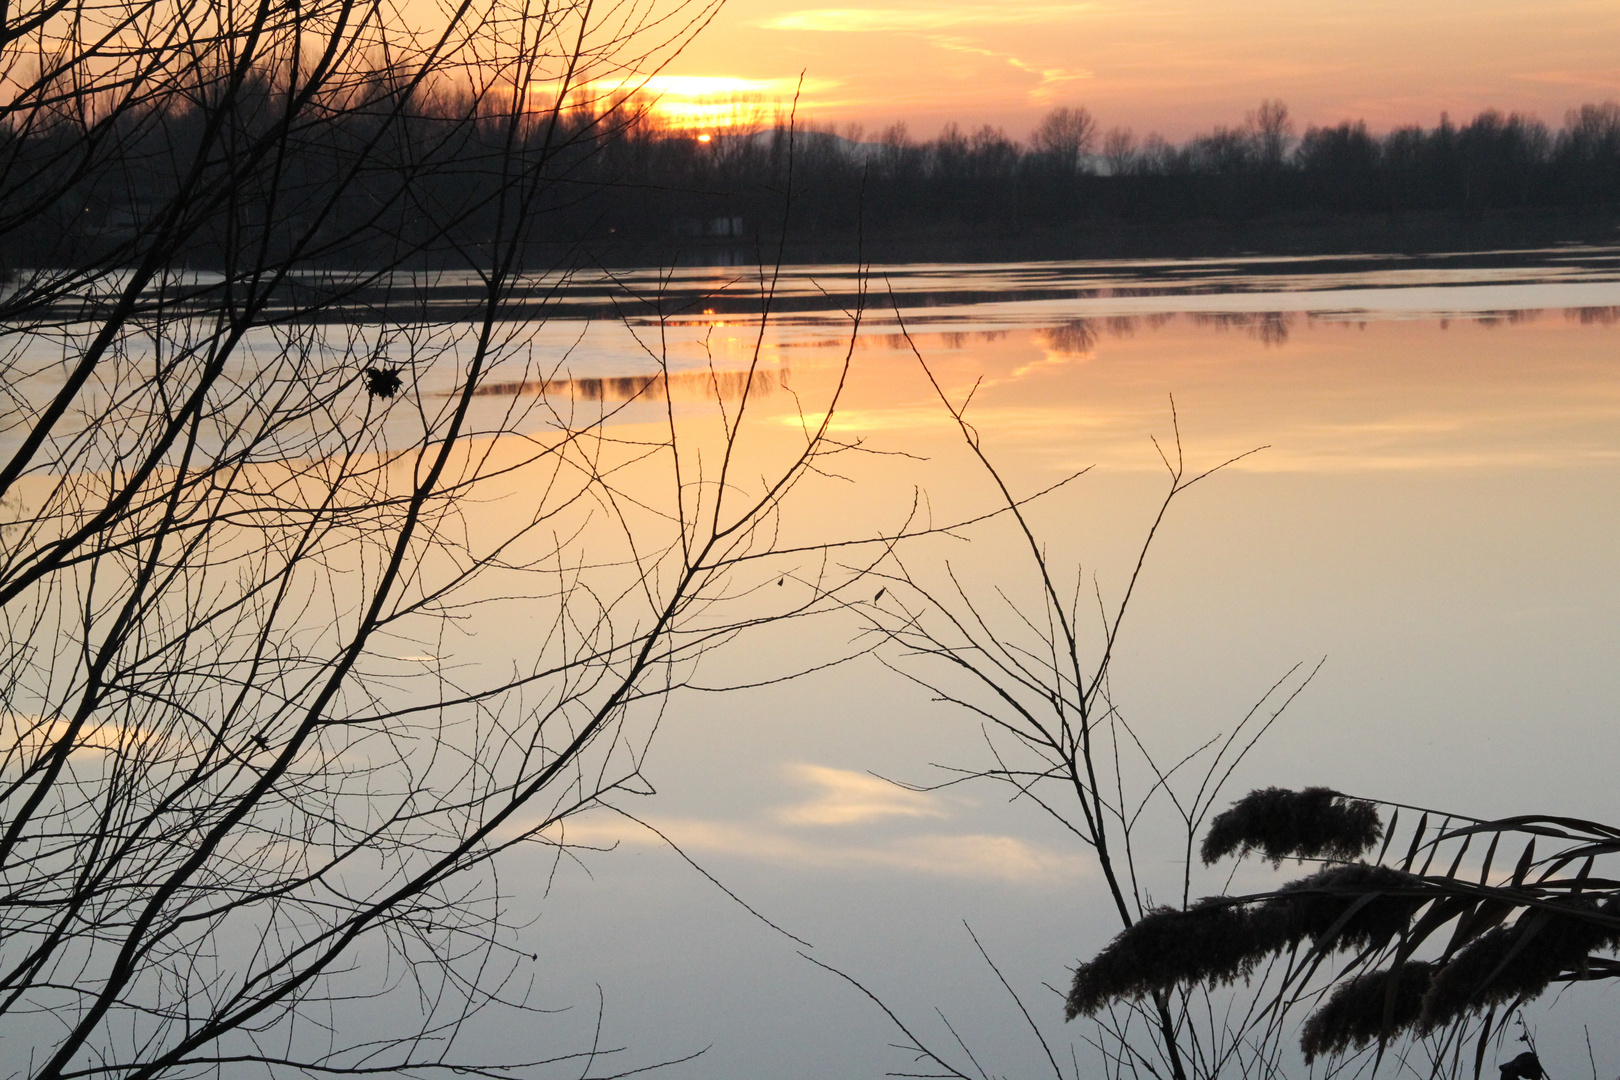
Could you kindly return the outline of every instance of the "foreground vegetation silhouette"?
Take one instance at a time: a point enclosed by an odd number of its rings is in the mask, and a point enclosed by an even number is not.
[[[1315,1067],[1328,1076],[1371,1075],[1392,1055],[1396,1068],[1434,1077],[1478,1077],[1521,1019],[1521,1010],[1554,986],[1620,977],[1620,883],[1600,865],[1620,850],[1620,830],[1595,822],[1542,815],[1489,820],[1339,794],[1328,788],[1258,790],[1216,814],[1224,787],[1316,673],[1307,667],[1292,668],[1232,723],[1155,730],[1116,696],[1112,680],[1125,624],[1158,534],[1189,489],[1233,462],[1200,471],[1187,467],[1178,435],[1159,446],[1167,485],[1122,576],[1088,573],[1065,556],[1077,472],[1038,492],[1015,493],[969,418],[975,387],[953,395],[934,383],[999,511],[979,524],[1003,532],[993,568],[974,567],[959,549],[940,563],[916,546],[901,546],[876,572],[886,577],[886,597],[861,606],[886,662],[939,703],[959,710],[984,738],[986,762],[942,765],[946,778],[917,790],[992,782],[1057,823],[1092,859],[1120,931],[1110,944],[1076,968],[1060,1008],[1033,1003],[1017,989],[974,934],[971,941],[1012,1003],[1011,1021],[1030,1036],[1029,1056],[1056,1080],[1096,1075],[1045,1021],[1048,1015],[1094,1022],[1067,1035],[1094,1051],[1104,1076],[1212,1080],[1224,1076],[1279,1076]],[[863,976],[839,970],[896,1025],[914,1065],[897,1074],[973,1080],[988,1075],[966,1034],[940,1013],[937,1037],[887,1004]],[[1195,898],[1195,872],[1246,856],[1317,864],[1314,872],[1259,893]],[[1539,1063],[1516,1057],[1502,1066],[1504,1077],[1539,1073]]]
[[[1326,860],[1322,870],[1258,896],[1212,896],[1183,907],[1152,910],[1076,970],[1067,999],[1067,1016],[1094,1015],[1110,1004],[1182,988],[1250,981],[1267,961],[1283,960],[1264,1014],[1280,1016],[1301,1003],[1315,1002],[1298,1035],[1305,1062],[1375,1047],[1380,1058],[1391,1041],[1408,1034],[1427,1037],[1434,1057],[1456,1076],[1462,1053],[1472,1044],[1471,1074],[1480,1076],[1493,1035],[1499,1043],[1510,1018],[1554,985],[1620,977],[1620,964],[1611,955],[1620,945],[1620,886],[1593,873],[1598,860],[1620,851],[1620,830],[1581,819],[1529,816],[1489,821],[1423,811],[1402,854],[1389,858],[1400,818],[1397,806],[1386,830],[1373,803],[1319,788],[1296,792],[1273,788],[1252,793],[1212,820],[1201,855],[1207,865],[1237,851],[1262,851],[1267,859]],[[1496,863],[1499,844],[1526,841],[1510,871]],[[1504,1075],[1539,1066],[1533,1056],[1502,1066]],[[1464,862],[1474,842],[1489,843],[1477,867]],[[1319,969],[1332,972],[1325,985],[1310,985]],[[1332,957],[1349,953],[1349,961],[1335,969]],[[1383,840],[1375,862],[1362,858]],[[1537,841],[1554,849],[1537,859]]]
[[[515,863],[532,883],[568,856],[567,820],[610,795],[646,792],[643,763],[666,702],[705,654],[758,623],[806,614],[828,601],[826,580],[745,600],[779,541],[778,508],[838,445],[824,438],[843,383],[800,393],[814,421],[788,435],[750,408],[759,353],[677,410],[669,396],[574,394],[569,351],[535,338],[560,264],[529,242],[568,199],[568,155],[613,133],[582,129],[556,104],[585,67],[657,70],[715,11],[705,2],[609,9],[510,2],[446,7],[430,32],[411,32],[407,10],[349,0],[41,1],[4,7],[0,29],[0,250],[11,263],[0,300],[0,1072],[29,1080],[227,1076],[616,1076],[653,1063],[602,1041],[601,1023],[556,1016],[547,942],[501,874]],[[456,276],[454,315],[433,303],[435,281],[407,270],[429,263]],[[669,386],[668,356],[652,348],[644,388]],[[555,85],[547,106],[526,90]]]

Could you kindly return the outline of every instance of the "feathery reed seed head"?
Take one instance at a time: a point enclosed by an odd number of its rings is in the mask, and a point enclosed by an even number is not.
[[[1351,1047],[1361,1047],[1409,1028],[1418,1022],[1434,970],[1433,965],[1422,961],[1408,961],[1396,972],[1383,970],[1366,973],[1341,983],[1303,1025],[1300,1043],[1307,1065],[1319,1056],[1342,1053]],[[1387,1029],[1385,1019],[1392,992],[1394,997]]]
[[[1383,944],[1406,927],[1412,916],[1430,897],[1413,893],[1422,887],[1422,879],[1410,873],[1366,863],[1353,863],[1328,867],[1305,878],[1287,884],[1264,906],[1278,909],[1288,922],[1287,937],[1292,944],[1308,938],[1319,945],[1329,932],[1334,932],[1333,949]]]
[[[1360,857],[1382,838],[1382,823],[1372,802],[1349,800],[1328,788],[1316,787],[1298,791],[1274,787],[1253,791],[1213,819],[1201,849],[1202,860],[1207,866],[1234,852],[1245,855],[1258,850],[1276,866],[1287,857],[1318,858],[1346,861]]]
[[[1066,1005],[1066,1016],[1091,1015],[1113,1000],[1136,998],[1181,984],[1223,984],[1250,976],[1261,959],[1306,940],[1336,950],[1382,943],[1404,928],[1426,897],[1410,895],[1377,895],[1388,889],[1409,893],[1422,884],[1415,876],[1386,868],[1359,863],[1332,867],[1290,884],[1262,903],[1239,905],[1220,897],[1205,898],[1186,911],[1167,908],[1155,909],[1120,934],[1090,961],[1077,967]]]
[[[1535,998],[1560,976],[1581,971],[1591,951],[1617,945],[1615,930],[1580,917],[1579,912],[1610,914],[1591,900],[1576,898],[1563,902],[1569,913],[1544,908],[1527,910],[1511,925],[1491,928],[1462,949],[1435,976],[1422,1004],[1421,1031],[1431,1032],[1475,1009],[1523,998]]]
[[[1185,911],[1168,908],[1155,909],[1124,931],[1090,961],[1077,967],[1066,1005],[1066,1018],[1093,1014],[1113,1000],[1144,997],[1151,992],[1190,982],[1228,983],[1251,974],[1260,959],[1286,944],[1276,936],[1276,921],[1256,917],[1251,909],[1205,901]]]

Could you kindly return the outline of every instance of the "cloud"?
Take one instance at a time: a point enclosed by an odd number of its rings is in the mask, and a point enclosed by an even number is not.
[[[1620,68],[1580,70],[1552,70],[1517,73],[1514,77],[1526,81],[1612,92],[1620,88]]]
[[[676,75],[661,74],[645,75],[633,73],[613,78],[596,79],[573,85],[576,92],[605,97],[639,94],[656,97],[669,96],[685,99],[723,99],[750,97],[771,99],[792,98],[796,93],[830,90],[843,84],[838,79],[794,76],[757,79],[726,76]],[[530,92],[553,93],[562,85],[555,80],[538,80],[529,84]]]
[[[795,31],[852,32],[925,32],[970,26],[1001,26],[1059,21],[1099,9],[1099,5],[1091,3],[964,5],[935,8],[825,8],[799,10],[765,20],[759,24],[763,28]]]
[[[69,720],[7,711],[0,713],[0,744],[6,747],[5,759],[19,754],[25,762],[45,752],[67,735],[72,726]],[[151,742],[154,734],[150,729],[92,715],[76,733],[71,753],[74,757],[108,753],[128,754]]]
[[[689,98],[724,97],[735,95],[755,95],[773,98],[791,98],[795,93],[827,90],[841,85],[837,79],[820,78],[778,77],[759,79],[722,76],[659,75],[632,77],[619,80],[594,82],[592,86],[610,90],[636,89],[654,95],[672,95]]]
[[[935,833],[856,843],[829,842],[767,826],[696,818],[658,818],[649,822],[688,854],[697,857],[717,855],[758,860],[801,870],[873,869],[960,878],[1024,882],[1076,878],[1086,873],[1090,864],[1076,853],[1056,851],[1011,836],[980,833]],[[585,847],[638,846],[657,847],[663,843],[656,835],[628,821],[603,814],[577,818],[547,835],[548,839]]]
[[[778,809],[775,814],[777,821],[793,825],[846,825],[894,817],[918,818],[946,816],[935,797],[927,793],[910,791],[869,774],[808,764],[796,764],[788,767],[789,774],[803,784],[819,789],[816,795],[806,801]]]
[[[875,855],[905,868],[950,876],[983,877],[1014,881],[1028,881],[1052,877],[1072,877],[1081,875],[1089,864],[1072,853],[1053,851],[1009,836],[988,834],[933,835],[911,838]]]
[[[765,820],[731,821],[708,818],[651,818],[647,822],[693,858],[720,856],[758,860],[798,870],[862,869],[1024,883],[1085,875],[1091,863],[1077,852],[1051,849],[1013,836],[977,832],[915,831],[874,835],[872,829],[852,830],[847,826],[910,823],[948,818],[948,810],[940,796],[906,790],[869,774],[803,763],[786,766],[789,778],[813,790],[809,798],[774,809]],[[575,816],[545,832],[544,841],[590,848],[624,846],[655,847],[664,844],[657,834],[628,819],[608,812]]]
[[[987,48],[954,36],[929,34],[924,36],[928,43],[943,49],[977,55],[1003,62],[1016,70],[1036,77],[1040,82],[1028,92],[1031,101],[1037,104],[1050,102],[1058,89],[1071,83],[1093,78],[1095,74],[1088,69],[1078,68],[1044,67],[1025,61],[1012,54]]]

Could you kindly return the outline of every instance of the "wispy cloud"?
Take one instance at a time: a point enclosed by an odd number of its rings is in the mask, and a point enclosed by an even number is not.
[[[69,733],[72,725],[65,719],[6,711],[0,713],[0,745],[7,748],[0,762],[18,755],[25,761],[44,752]],[[129,753],[151,742],[154,733],[148,729],[105,719],[91,718],[75,735],[72,752],[74,756],[96,755],[106,753]]]
[[[842,85],[838,79],[789,76],[758,79],[726,76],[673,75],[663,74],[647,75],[632,73],[617,77],[597,79],[571,85],[575,93],[611,98],[631,94],[697,99],[742,97],[791,98],[795,93],[826,90]],[[554,93],[562,86],[557,80],[538,80],[529,84],[530,92]]]
[[[1055,879],[1070,879],[1084,875],[1089,865],[1077,854],[1049,849],[1012,836],[981,833],[934,833],[863,842],[836,842],[796,832],[749,823],[692,818],[658,818],[649,822],[693,857],[722,856],[753,859],[798,869],[876,869],[952,877],[1029,883]],[[614,845],[658,846],[664,843],[656,835],[627,821],[602,815],[572,821],[550,838],[581,846],[606,847]]]
[[[795,31],[854,32],[925,32],[972,26],[1001,26],[1059,21],[1099,10],[1100,5],[1092,3],[1036,3],[997,5],[962,5],[928,8],[824,8],[799,10],[764,20],[760,25],[765,28]]]
[[[790,97],[801,88],[808,91],[825,90],[839,85],[838,80],[822,78],[777,77],[760,79],[723,76],[658,75],[595,81],[592,86],[607,90],[623,90],[632,88],[651,94],[697,98],[736,95],[761,95],[771,97]]]
[[[936,797],[926,793],[911,791],[869,774],[809,764],[796,764],[788,767],[789,776],[818,791],[809,800],[777,809],[775,816],[779,822],[796,825],[846,825],[896,817],[913,818],[946,816]]]
[[[761,819],[746,821],[688,817],[651,818],[648,823],[693,857],[718,856],[758,860],[796,869],[864,869],[1029,883],[1085,875],[1090,864],[1077,852],[1053,849],[1013,836],[926,826],[921,823],[950,818],[950,805],[937,794],[910,791],[868,774],[805,763],[786,765],[786,776],[813,791],[809,798],[774,808]],[[603,812],[572,818],[545,833],[546,840],[584,847],[659,846],[663,840],[634,821]]]
[[[1003,62],[1016,70],[1035,77],[1040,81],[1027,92],[1035,104],[1050,103],[1061,88],[1071,83],[1093,78],[1095,73],[1086,68],[1045,67],[1024,60],[1013,54],[984,47],[958,37],[930,33],[924,37],[930,44],[943,49],[976,55]]]
[[[1620,68],[1569,70],[1551,70],[1516,73],[1514,77],[1526,81],[1614,92],[1620,89]]]

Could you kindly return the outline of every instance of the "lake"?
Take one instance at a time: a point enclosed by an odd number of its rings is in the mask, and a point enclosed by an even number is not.
[[[524,459],[545,456],[564,424],[604,423],[607,469],[635,459],[677,428],[712,481],[721,426],[748,410],[735,473],[767,474],[823,423],[837,447],[770,520],[779,546],[802,549],[737,575],[740,602],[762,613],[821,608],[721,642],[665,711],[641,775],[650,792],[614,800],[668,837],[600,811],[570,824],[571,857],[532,844],[500,872],[537,1004],[564,1011],[470,1030],[496,1058],[590,1043],[602,1005],[602,1044],[632,1046],[636,1063],[708,1051],[666,1075],[727,1080],[872,1076],[915,1069],[874,1003],[801,953],[856,979],[929,1039],[951,1049],[956,1031],[992,1075],[1043,1069],[1043,1054],[964,922],[1055,1047],[1092,1075],[1091,1027],[1062,1024],[1058,987],[1119,925],[1091,853],[1038,806],[995,781],[948,782],[1013,761],[1018,751],[993,727],[997,705],[946,663],[886,639],[923,620],[948,642],[975,633],[1010,647],[1009,670],[1038,669],[1052,636],[1031,538],[1090,658],[1130,586],[1105,695],[1123,754],[1115,782],[1146,800],[1132,852],[1142,902],[1180,902],[1186,837],[1136,748],[1168,767],[1244,724],[1278,717],[1206,809],[1218,810],[1253,787],[1326,785],[1352,794],[1485,816],[1540,811],[1620,821],[1610,773],[1620,747],[1620,246],[1457,255],[936,265],[630,270],[533,279],[494,331],[507,345],[470,413],[478,451],[496,474],[450,516],[474,540],[515,527],[539,474]],[[280,500],[278,468],[346,451],[365,463],[424,438],[447,414],[470,330],[463,320],[474,281],[401,277],[376,286],[420,295],[421,328],[403,332],[366,313],[367,295],[320,326],[255,330],[231,361],[231,395],[198,438],[211,450],[277,386],[296,385],[294,353],[345,410],[336,430],[314,409],[246,471]],[[379,686],[407,695],[521,665],[549,630],[499,573],[477,586],[491,600],[436,641],[398,640],[371,657]],[[1582,1034],[1612,991],[1586,990],[1526,1011],[1554,1075],[1587,1070]],[[626,471],[624,502],[557,525],[612,582],[626,521],[657,512],[657,495]],[[94,476],[98,409],[153,358],[136,334],[56,434]],[[68,324],[10,352],[20,402],[46,400],[80,332]],[[405,369],[411,390],[390,408],[344,388],[356,375],[328,356]],[[312,644],[349,614],[317,586],[308,605]],[[1141,555],[1175,470],[1204,479],[1177,495]],[[1226,866],[1193,871],[1193,897],[1228,887]],[[1620,1049],[1601,1026],[1593,1041],[1599,1068],[1620,1068]],[[1275,884],[1271,869],[1244,865],[1232,887]],[[333,579],[369,564],[334,545]],[[358,469],[385,490],[409,470]],[[997,509],[1022,499],[1030,536]],[[925,601],[925,591],[962,619],[954,632]],[[942,691],[986,706],[980,715],[937,698]],[[0,427],[0,449],[15,446],[22,425]]]
[[[837,541],[899,530],[919,505],[933,524],[967,519],[996,505],[996,491],[925,377],[924,365],[965,415],[1012,492],[1021,497],[1091,469],[1030,509],[1050,561],[1090,606],[1117,603],[1167,481],[1161,450],[1197,471],[1249,454],[1177,498],[1148,555],[1112,671],[1111,699],[1155,752],[1171,762],[1238,723],[1280,678],[1290,692],[1322,666],[1230,780],[1217,809],[1255,786],[1321,786],[1484,816],[1538,810],[1619,819],[1610,770],[1620,748],[1620,250],[1581,248],[1450,257],[788,268],[774,285],[778,308],[764,328],[746,312],[771,285],[732,269],[623,276],[645,294],[662,280],[673,314],[585,324],[554,320],[541,333],[572,355],[550,384],[506,388],[629,403],[620,423],[652,421],[669,401],[697,410],[712,365],[735,381],[760,347],[751,405],[790,432],[848,354],[854,363],[832,432],[864,448],[786,512],[791,535]],[[992,1073],[1036,1069],[1040,1051],[962,925],[966,921],[1056,1041],[1088,1060],[1082,1021],[1064,1028],[1053,987],[1118,928],[1089,854],[1032,805],[987,782],[913,793],[876,777],[927,785],[992,763],[978,722],[867,657],[773,687],[680,698],[665,720],[646,773],[658,793],[631,806],[740,897],[948,1046],[938,1005]],[[558,873],[535,930],[557,954],[555,1003],[606,1000],[609,1038],[672,1055],[714,1045],[674,1075],[727,1078],[860,1076],[909,1067],[882,1015],[858,991],[795,955],[803,948],[760,923],[645,831],[591,818],[573,835],[621,847]],[[1024,542],[1000,520],[909,544],[906,563],[936,583],[945,564],[983,604],[1035,602]],[[781,626],[704,668],[708,683],[749,683],[865,646],[860,617]],[[1549,1068],[1587,1069],[1579,1030],[1596,990],[1554,1011],[1531,1009]],[[1143,888],[1164,901],[1180,896],[1177,842],[1157,803],[1144,820]],[[661,334],[675,372],[649,391],[646,341]],[[1194,880],[1193,896],[1224,888],[1224,868]],[[1595,1039],[1600,1069],[1620,1059],[1606,1031]]]

